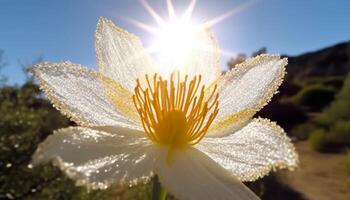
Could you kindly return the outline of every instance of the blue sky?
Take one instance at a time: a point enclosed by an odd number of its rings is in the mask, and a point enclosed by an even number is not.
[[[0,49],[4,49],[6,59],[9,64],[0,72],[9,78],[8,83],[23,83],[24,77],[19,61],[27,65],[40,56],[47,61],[57,62],[67,60],[85,65],[92,68],[96,67],[94,48],[94,34],[98,17],[103,16],[109,18],[120,26],[140,36],[146,46],[150,38],[150,34],[125,21],[122,17],[130,17],[147,23],[154,24],[152,19],[137,0],[11,0],[0,0]],[[217,35],[221,48],[232,53],[242,52],[248,54],[265,45],[269,52],[294,55],[317,49],[343,41],[350,40],[350,0],[260,0],[253,5],[220,23],[212,28]],[[242,0],[197,0],[193,18],[200,21],[212,18],[221,14],[246,2]],[[165,0],[150,0],[148,1],[163,17],[167,16],[167,12]],[[173,0],[177,10],[182,12],[190,0]],[[224,55],[222,62],[223,66],[229,57]]]

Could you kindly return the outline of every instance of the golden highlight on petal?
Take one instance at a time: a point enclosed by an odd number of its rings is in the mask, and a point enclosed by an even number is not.
[[[182,81],[179,71],[176,80],[174,80],[174,74],[171,75],[170,80],[163,80],[160,75],[154,73],[153,80],[146,75],[147,87],[143,88],[138,79],[133,97],[133,101],[141,119],[144,129],[150,139],[154,142],[161,145],[168,145],[172,149],[196,144],[204,137],[217,114],[219,109],[217,86],[208,94],[205,94],[205,86],[201,84],[201,76],[195,76],[189,82],[187,74]]]
[[[251,109],[246,109],[232,114],[219,120],[210,127],[209,131],[211,135],[213,135],[222,136],[227,134],[232,133],[232,128],[236,128],[237,129],[246,123],[248,123],[250,118],[255,114],[255,110]]]
[[[119,83],[108,77],[103,76],[105,77],[101,78],[101,82],[105,91],[106,95],[113,105],[116,108],[121,112],[130,120],[137,123],[139,122],[139,118],[131,99],[133,94]]]

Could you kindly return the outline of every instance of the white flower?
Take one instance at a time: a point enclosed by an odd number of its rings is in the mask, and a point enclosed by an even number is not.
[[[161,183],[166,190],[180,199],[189,200],[202,199],[259,199],[256,195],[244,186],[240,181],[252,181],[267,174],[270,170],[280,168],[295,168],[298,162],[297,155],[289,139],[280,127],[266,119],[252,119],[255,113],[269,101],[281,83],[285,73],[284,68],[288,61],[276,55],[262,55],[248,60],[224,75],[220,75],[219,52],[215,38],[210,32],[203,30],[197,35],[208,44],[207,48],[196,50],[189,61],[186,70],[174,74],[166,80],[157,74],[157,69],[137,37],[117,27],[109,20],[102,18],[98,23],[96,34],[96,49],[99,72],[95,72],[69,62],[59,63],[41,63],[29,69],[39,80],[42,88],[55,107],[76,122],[80,126],[61,129],[50,136],[40,145],[33,157],[33,163],[38,164],[52,160],[80,185],[84,184],[94,188],[105,188],[113,183],[132,184],[148,181],[153,174],[158,175]]]

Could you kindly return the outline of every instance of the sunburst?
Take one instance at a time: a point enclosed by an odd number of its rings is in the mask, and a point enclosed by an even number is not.
[[[202,49],[206,51],[211,51],[211,49],[207,49],[204,41],[202,41],[200,37],[197,37],[197,33],[204,30],[209,29],[220,22],[244,10],[255,3],[256,1],[252,0],[238,6],[222,14],[204,22],[199,23],[195,23],[192,17],[193,12],[196,4],[196,0],[191,0],[187,8],[180,15],[175,11],[174,6],[171,0],[166,0],[167,7],[169,16],[168,19],[162,18],[146,0],[140,0],[141,4],[155,21],[157,25],[153,26],[137,20],[128,18],[128,21],[140,28],[150,33],[154,36],[154,40],[147,49],[156,56],[158,62],[160,62],[163,67],[168,66],[171,68],[184,68],[191,54],[195,49]],[[229,54],[227,50],[221,50],[221,54]]]

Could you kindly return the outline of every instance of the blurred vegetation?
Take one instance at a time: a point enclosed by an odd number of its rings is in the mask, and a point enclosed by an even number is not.
[[[297,139],[301,140],[305,140],[309,138],[310,133],[317,129],[317,126],[315,124],[311,123],[302,123],[302,124],[295,126],[292,130],[290,134],[297,138]]]
[[[335,93],[335,90],[331,88],[326,87],[322,85],[312,85],[310,86],[306,86],[301,89],[298,93],[289,99],[288,100],[294,103],[307,109],[307,111],[313,112],[314,111],[318,111],[325,107],[326,106],[331,102],[333,101]]]
[[[237,65],[243,62],[247,59],[247,56],[244,54],[241,53],[237,55],[236,56],[231,58],[227,63],[227,65],[230,71],[232,69]]]
[[[315,116],[313,123],[314,128],[320,128],[324,129],[327,133],[327,137],[323,137],[322,142],[320,141],[319,145],[323,145],[323,147],[317,148],[313,145],[311,146],[318,150],[327,151],[331,152],[338,151],[342,151],[350,146],[350,73],[345,80],[343,86],[340,90],[335,97],[335,100],[330,103],[327,107],[322,110],[319,115]],[[312,139],[314,141],[316,136],[313,136],[313,138],[310,138],[310,144]],[[318,140],[322,140],[319,137]],[[317,136],[320,137],[320,135]]]
[[[1,48],[0,51],[0,85],[3,85],[6,81],[7,80],[5,76],[1,75],[1,72],[2,70],[7,64],[4,54],[4,52]]]
[[[310,134],[310,138],[309,136],[308,141],[312,148],[319,151],[325,151],[329,142],[329,137],[327,133],[324,129],[315,129],[317,130],[313,130]]]
[[[348,175],[350,176],[350,149],[346,154],[346,156],[344,160],[344,163],[345,169]]]
[[[337,95],[335,101],[331,103],[331,105],[323,111],[321,116],[318,119],[319,123],[324,124],[322,125],[330,126],[336,122],[340,120],[341,120],[349,122],[350,120],[350,75],[348,75],[341,90]]]
[[[246,54],[242,53],[240,53],[235,56],[234,56],[231,58],[230,59],[227,63],[228,69],[230,70],[232,69],[237,65],[243,62],[248,58]],[[257,56],[261,54],[266,54],[267,52],[267,48],[265,47],[263,47],[261,48],[256,51],[252,53],[251,57],[253,57]]]

